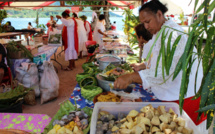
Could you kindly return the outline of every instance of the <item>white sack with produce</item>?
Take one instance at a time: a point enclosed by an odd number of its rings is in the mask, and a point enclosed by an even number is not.
[[[43,74],[40,81],[41,97],[41,104],[42,104],[55,98],[58,96],[59,83],[59,79],[57,73],[56,74],[53,64],[51,62],[47,62],[47,61],[43,63],[44,69]]]
[[[36,96],[36,97],[40,96],[39,81],[38,72],[37,65],[34,63],[27,63],[23,62],[25,63],[21,63],[21,67],[16,68],[16,77],[19,83],[20,82],[25,87],[34,89]]]

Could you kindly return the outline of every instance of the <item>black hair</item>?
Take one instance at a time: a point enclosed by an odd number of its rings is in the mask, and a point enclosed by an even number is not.
[[[10,27],[11,26],[11,22],[9,21],[7,21],[7,23]]]
[[[75,13],[71,14],[75,17],[73,18],[78,18],[78,15]]]
[[[116,22],[117,21],[112,22],[115,24]]]
[[[70,15],[66,12],[65,11],[62,13],[62,17],[66,17],[66,16],[70,17]]]
[[[152,1],[148,2],[147,3],[142,5],[142,6],[139,10],[139,12],[144,11],[142,10],[150,11],[156,14],[159,9],[163,14],[167,12],[168,11],[168,7],[167,9],[166,5],[162,4],[159,0],[150,0]]]
[[[101,20],[105,19],[105,17],[102,13],[100,16],[99,14],[99,19],[101,22]]]
[[[148,31],[145,29],[144,24],[139,24],[135,27],[135,31],[138,37],[140,38],[142,36],[143,39],[147,41],[148,41],[152,38],[152,34]]]
[[[30,22],[27,24],[31,25],[31,22]]]

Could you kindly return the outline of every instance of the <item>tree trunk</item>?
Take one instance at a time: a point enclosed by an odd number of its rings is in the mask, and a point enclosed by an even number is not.
[[[110,28],[110,24],[109,13],[109,7],[103,7],[103,11],[105,11],[104,14],[106,23],[105,28],[108,30]],[[105,5],[109,5],[109,4],[106,0]]]

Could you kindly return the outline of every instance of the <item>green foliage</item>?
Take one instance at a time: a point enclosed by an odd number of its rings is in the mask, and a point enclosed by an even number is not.
[[[169,43],[167,43],[167,48],[165,48],[165,42],[166,36],[164,33],[166,27],[162,27],[158,34],[154,43],[152,46],[147,58],[149,58],[152,49],[159,36],[161,35],[161,47],[160,52],[158,56],[157,63],[157,67],[162,56],[162,72],[163,76],[166,75],[173,75],[173,81],[177,77],[180,71],[182,71],[182,77],[180,91],[179,102],[180,108],[180,112],[182,112],[183,105],[185,96],[187,92],[189,82],[189,78],[194,61],[198,60],[199,64],[202,62],[203,72],[203,77],[200,88],[193,99],[197,99],[201,96],[199,115],[199,118],[203,114],[207,114],[207,128],[209,128],[212,122],[214,114],[215,94],[215,60],[214,56],[215,52],[215,33],[214,20],[211,22],[207,19],[209,14],[215,9],[215,1],[206,0],[199,6],[196,11],[196,6],[199,1],[197,0],[195,2],[195,14],[198,14],[203,8],[205,13],[200,16],[190,27],[191,30],[188,34],[188,40],[187,40],[184,52],[180,58],[178,63],[173,74],[169,74],[169,69],[173,60],[172,57],[174,55],[177,44],[180,39],[180,35],[176,40],[172,47],[172,50],[170,50]],[[203,46],[203,36],[204,32],[207,36],[206,42]],[[194,53],[193,50],[196,45],[197,53]],[[199,69],[195,73],[197,78],[198,73]],[[173,36],[168,37],[169,42]],[[195,88],[197,82],[195,80]],[[197,59],[192,57],[197,56]],[[198,64],[198,68],[201,66]],[[179,31],[174,29],[172,30]],[[214,130],[215,132],[215,125]],[[155,75],[156,75],[156,70]]]
[[[133,12],[133,10],[127,9],[126,8],[123,14],[124,16],[125,14],[125,20],[122,21],[125,23],[123,29],[123,30],[127,37],[127,40],[125,41],[129,42],[132,49],[138,49],[138,41],[136,36],[135,29],[134,29],[137,24],[138,26],[139,22],[140,24],[139,17],[134,15]]]
[[[5,18],[7,18],[7,14],[6,10],[0,10],[0,33],[5,32],[5,24],[2,23]]]

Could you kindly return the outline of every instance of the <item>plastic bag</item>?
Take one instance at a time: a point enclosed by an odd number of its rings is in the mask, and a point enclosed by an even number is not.
[[[16,68],[16,77],[18,81],[22,84],[23,84],[24,87],[29,88],[30,88],[34,89],[36,96],[36,97],[40,96],[39,81],[38,72],[37,65],[34,63],[21,63],[21,67]]]
[[[61,30],[53,29],[54,30],[49,32],[48,45],[53,46],[62,46],[62,35]]]
[[[44,66],[44,71],[40,81],[41,97],[41,104],[42,104],[55,98],[58,96],[59,83],[59,79],[57,73],[55,71],[53,64],[50,62],[45,61],[43,64]]]

